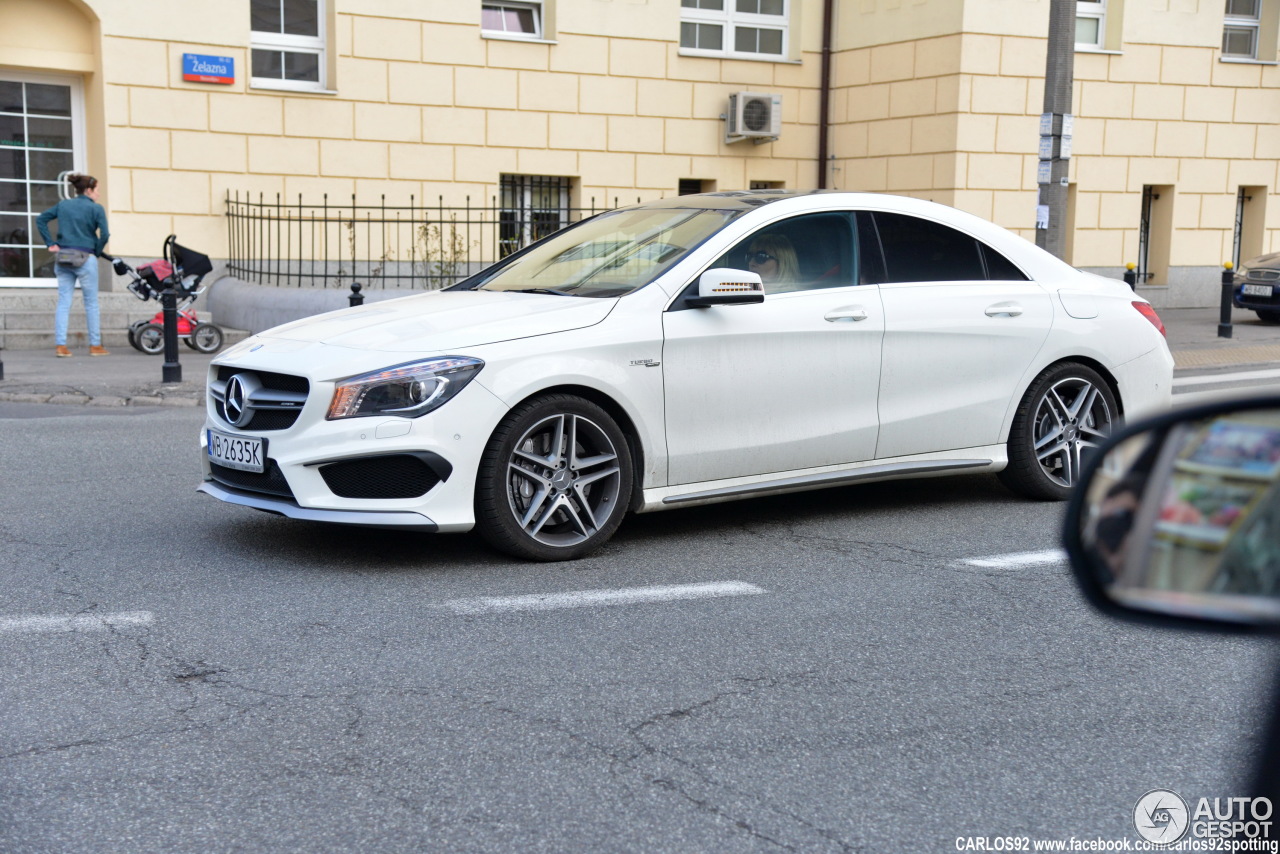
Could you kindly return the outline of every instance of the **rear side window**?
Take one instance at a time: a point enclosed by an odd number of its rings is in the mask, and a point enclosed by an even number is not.
[[[886,282],[974,281],[987,278],[979,242],[965,234],[942,224],[902,214],[875,212],[873,217],[883,251]]]
[[[1000,253],[985,244],[979,242],[987,272],[986,279],[1002,281],[1025,281],[1029,278],[1019,270],[1016,266]]]

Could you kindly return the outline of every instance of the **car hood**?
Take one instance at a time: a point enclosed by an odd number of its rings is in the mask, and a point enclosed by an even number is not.
[[[618,300],[488,291],[445,291],[415,295],[317,315],[263,331],[257,338],[319,343],[355,349],[392,352],[447,351],[587,327],[603,321]]]
[[[1269,269],[1280,268],[1280,253],[1271,253],[1255,257],[1242,262],[1240,266],[1250,269],[1259,268],[1267,268]]]

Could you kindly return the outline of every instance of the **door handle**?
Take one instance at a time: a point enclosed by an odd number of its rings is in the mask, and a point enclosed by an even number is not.
[[[1005,316],[1012,317],[1020,316],[1023,312],[1022,307],[1015,303],[999,303],[986,307],[985,314],[989,317]]]
[[[864,308],[857,307],[847,307],[845,308],[835,309],[825,314],[824,319],[830,322],[854,321],[852,322],[861,321],[867,319],[868,315]]]

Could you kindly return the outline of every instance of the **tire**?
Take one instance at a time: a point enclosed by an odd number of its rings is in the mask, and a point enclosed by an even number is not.
[[[1118,426],[1119,410],[1110,387],[1097,372],[1081,364],[1068,362],[1047,367],[1031,384],[1016,410],[1008,441],[1008,467],[997,475],[1005,486],[1017,494],[1039,500],[1065,500],[1080,477],[1082,459]]]
[[[1265,324],[1280,324],[1280,311],[1264,310],[1254,310],[1260,321]]]
[[[137,333],[140,328],[151,321],[140,320],[130,324],[127,330],[127,335],[129,343],[134,349],[142,351],[137,339]]]
[[[153,322],[149,322],[139,327],[135,333],[136,343],[137,348],[146,354],[155,355],[162,353],[164,349],[164,342],[163,327]]]
[[[605,545],[620,525],[631,496],[633,468],[626,438],[611,416],[592,402],[567,394],[549,394],[523,403],[510,412],[496,428],[482,457],[478,472],[475,505],[477,531],[493,548],[519,558],[541,561],[571,560],[582,557]]]
[[[220,328],[213,324],[201,322],[196,325],[185,341],[188,346],[200,353],[209,354],[217,352],[223,344],[223,334]]]

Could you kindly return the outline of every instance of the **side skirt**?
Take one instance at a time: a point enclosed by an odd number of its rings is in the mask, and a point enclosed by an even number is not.
[[[650,512],[756,497],[886,480],[1000,471],[1008,465],[1005,445],[979,448],[967,449],[972,455],[942,457],[934,455],[924,458],[905,458],[893,461],[874,461],[801,473],[789,472],[697,484],[688,484],[644,490],[644,503],[638,512]]]

